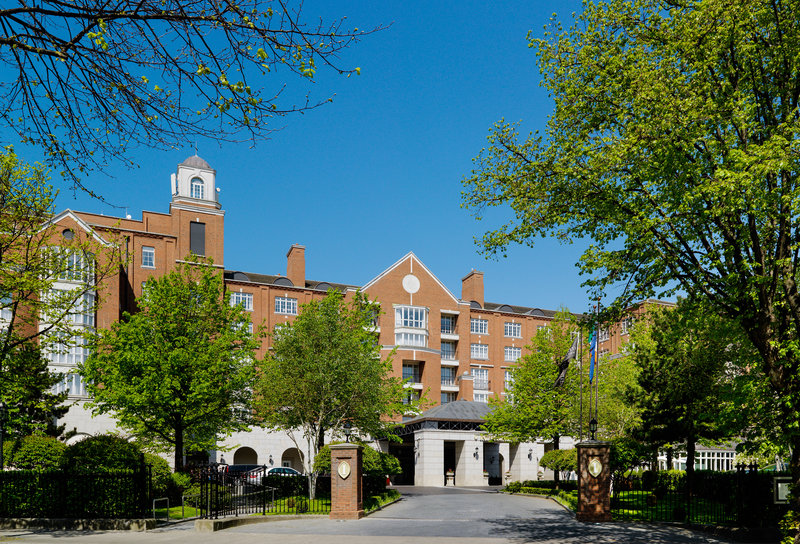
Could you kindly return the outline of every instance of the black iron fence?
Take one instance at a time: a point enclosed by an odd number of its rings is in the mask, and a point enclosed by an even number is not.
[[[691,484],[683,471],[647,471],[630,476],[614,475],[612,482],[611,508],[614,519],[628,521],[665,521],[745,527],[777,527],[778,522],[787,511],[787,505],[775,504],[773,497],[773,479],[777,473],[760,473],[754,468],[740,465],[736,472],[695,471]]]
[[[148,510],[150,482],[149,467],[141,463],[132,470],[117,470],[101,472],[54,470],[42,471],[21,470],[17,471],[0,471],[0,517],[75,518],[144,518]]]

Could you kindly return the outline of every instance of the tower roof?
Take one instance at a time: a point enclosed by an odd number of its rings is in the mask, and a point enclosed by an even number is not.
[[[185,159],[180,165],[183,166],[212,170],[211,166],[203,159],[196,154]]]

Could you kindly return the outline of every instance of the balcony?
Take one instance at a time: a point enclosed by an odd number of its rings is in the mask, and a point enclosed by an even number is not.
[[[490,390],[490,380],[483,378],[473,378],[473,389],[476,390],[486,391]]]

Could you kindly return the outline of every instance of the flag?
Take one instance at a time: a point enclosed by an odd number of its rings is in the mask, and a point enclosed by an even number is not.
[[[592,384],[594,373],[596,361],[597,351],[597,335],[595,330],[592,334],[590,341],[590,358],[589,379],[589,383]]]
[[[559,365],[559,374],[555,382],[554,387],[559,387],[563,385],[566,377],[570,361],[575,359],[577,355],[579,337],[577,334],[571,346]]]

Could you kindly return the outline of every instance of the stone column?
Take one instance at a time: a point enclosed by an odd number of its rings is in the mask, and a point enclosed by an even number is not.
[[[603,522],[612,520],[610,506],[610,493],[611,475],[609,466],[610,450],[610,443],[595,441],[588,441],[577,444],[578,466],[578,506],[576,517],[578,521],[587,522]]]
[[[356,444],[347,443],[330,445],[332,459],[331,472],[331,506],[330,519],[358,519],[364,516],[362,488],[362,446]]]

